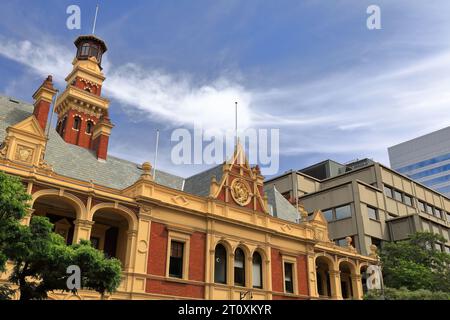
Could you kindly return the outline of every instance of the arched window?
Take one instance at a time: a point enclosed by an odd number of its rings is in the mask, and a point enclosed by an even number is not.
[[[215,249],[215,256],[214,279],[215,283],[227,284],[227,252],[225,248],[222,244],[218,244]]]
[[[78,117],[76,117],[74,118],[73,129],[78,130],[80,129],[81,123],[81,119]]]
[[[86,132],[87,134],[91,134],[93,129],[93,123],[92,121],[88,121],[86,127]]]
[[[245,286],[245,255],[242,249],[238,248],[237,248],[235,252],[234,263],[234,281],[236,286]]]
[[[64,117],[60,130],[60,135],[63,135],[64,131],[65,132],[67,120],[67,117]]]
[[[263,272],[262,267],[262,260],[261,255],[257,252],[256,251],[253,255],[253,274],[252,272],[253,287],[262,289],[263,287],[263,280],[262,276]]]

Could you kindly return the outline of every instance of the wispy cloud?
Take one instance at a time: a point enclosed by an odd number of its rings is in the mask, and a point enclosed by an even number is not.
[[[307,153],[365,155],[387,163],[386,147],[408,139],[450,125],[448,110],[450,103],[450,48],[441,47],[436,51],[409,55],[407,60],[403,54],[382,64],[374,60],[370,63],[351,65],[343,72],[330,71],[315,77],[314,81],[281,81],[277,86],[269,88],[224,76],[212,81],[201,83],[190,74],[178,74],[152,69],[130,62],[116,66],[106,60],[104,65],[107,78],[105,85],[105,94],[133,110],[137,110],[150,119],[169,123],[173,126],[198,124],[206,128],[232,128],[234,124],[234,101],[240,101],[240,127],[250,127],[281,128],[281,154],[296,155]],[[35,42],[21,41],[0,36],[0,55],[27,66],[32,72],[43,76],[51,72],[61,84],[70,70],[74,50],[58,45],[54,41],[43,39]],[[390,50],[389,45],[389,39],[383,50]]]
[[[208,83],[202,84],[195,83],[189,75],[180,74],[176,75],[159,70],[148,70],[141,66],[131,63],[113,67],[106,58],[103,63],[107,78],[104,88],[105,94],[123,104],[145,112],[150,119],[167,121],[173,125],[201,126],[206,129],[218,128],[229,129],[234,127],[234,102],[239,100],[240,125],[244,128],[251,125],[249,107],[252,95],[236,82],[224,77]],[[0,37],[0,55],[20,63],[30,68],[30,70],[40,75],[52,74],[61,85],[72,67],[67,63],[73,59],[73,51],[63,46],[55,45],[53,41],[45,39],[35,43],[27,40],[21,41]]]

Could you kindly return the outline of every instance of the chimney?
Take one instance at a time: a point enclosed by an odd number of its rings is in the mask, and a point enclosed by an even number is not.
[[[111,129],[115,126],[111,123],[107,114],[100,118],[99,122],[95,125],[92,137],[91,148],[96,151],[97,156],[98,160],[106,160],[107,158],[108,145],[109,141],[109,137],[111,133]]]
[[[34,103],[34,109],[33,113],[39,123],[41,127],[45,133],[49,112],[50,108],[53,98],[57,91],[53,86],[52,77],[53,76],[49,75],[38,89],[33,95]]]

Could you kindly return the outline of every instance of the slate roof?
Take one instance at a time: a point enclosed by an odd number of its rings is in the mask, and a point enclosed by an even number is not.
[[[51,165],[56,173],[64,176],[89,182],[90,180],[99,185],[117,189],[123,189],[133,184],[140,176],[142,172],[138,164],[112,156],[108,156],[106,162],[102,162],[98,161],[94,151],[70,144],[66,143],[59,135],[54,128],[51,128],[46,153],[46,162]],[[31,115],[33,111],[33,105],[15,100],[5,96],[0,96],[0,141],[3,141],[6,135],[6,128],[19,122],[25,119]],[[176,176],[156,169],[156,182],[161,185],[180,190],[183,185],[184,178]]]
[[[265,186],[264,190],[268,198],[269,209],[269,213],[273,216],[278,218],[296,223],[298,218],[298,213],[295,207],[286,199],[284,197],[274,186]]]
[[[54,171],[60,175],[88,182],[92,180],[96,184],[121,190],[131,185],[138,180],[142,172],[140,165],[129,161],[112,156],[108,156],[105,162],[98,161],[95,152],[81,147],[66,143],[59,135],[54,128],[51,128],[46,153],[46,161],[53,167]],[[185,179],[181,177],[157,170],[155,181],[159,184],[195,195],[207,197],[209,194],[211,177],[215,176],[219,183],[224,173],[222,164]],[[4,140],[6,133],[6,128],[28,118],[33,113],[33,105],[0,95],[0,142]],[[273,187],[266,187],[265,191],[268,197],[271,215],[289,221],[296,222],[298,215],[297,210]]]
[[[184,191],[188,193],[206,197],[209,196],[211,179],[214,175],[218,183],[222,180],[223,172],[223,165],[221,164],[210,169],[190,177],[185,180]]]

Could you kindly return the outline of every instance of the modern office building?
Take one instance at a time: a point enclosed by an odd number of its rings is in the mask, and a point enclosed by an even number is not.
[[[391,168],[445,195],[450,196],[450,127],[442,129],[388,148]]]
[[[321,210],[328,221],[330,239],[334,240],[336,244],[344,246],[347,244],[346,238],[350,236],[356,249],[363,254],[369,253],[371,244],[379,246],[385,241],[393,241],[405,239],[411,234],[418,231],[430,231],[440,234],[446,239],[446,243],[436,243],[436,249],[450,253],[450,199],[443,195],[383,165],[368,159],[364,159],[344,165],[330,160],[319,163],[298,171],[291,171],[265,182],[265,188],[274,187],[287,199],[294,205],[302,206],[310,213],[316,208]]]

